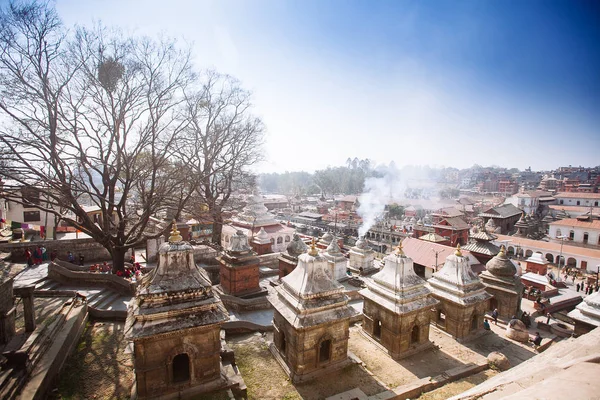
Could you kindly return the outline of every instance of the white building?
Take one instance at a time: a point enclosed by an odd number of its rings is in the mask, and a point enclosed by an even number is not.
[[[505,200],[504,204],[512,204],[522,210],[529,215],[536,213],[540,205],[555,203],[555,199],[553,198],[551,193],[543,191],[522,191],[509,197]]]
[[[268,210],[261,195],[255,194],[250,196],[246,200],[246,205],[241,213],[232,218],[232,223],[223,226],[221,238],[221,244],[224,248],[228,248],[230,244],[231,238],[238,230],[242,230],[248,237],[251,240],[260,234],[260,240],[267,238],[272,243],[272,252],[284,252],[290,242],[295,231],[293,228],[285,226],[275,220],[275,218]]]
[[[10,227],[7,221],[18,223],[24,226],[25,235],[28,238],[35,235],[38,240],[42,234],[48,238],[52,238],[55,224],[55,219],[54,214],[44,211],[39,207],[46,208],[50,207],[44,201],[42,193],[34,188],[26,188],[19,186],[10,186],[5,183],[2,187],[2,191],[5,197],[1,199],[2,204],[0,217],[6,221],[3,225]]]
[[[557,201],[557,204],[562,205],[579,206],[598,207],[600,204],[600,193],[586,193],[568,192],[563,193],[558,193],[554,196]]]
[[[549,235],[551,238],[568,237],[572,242],[593,245],[600,246],[600,219],[580,218],[574,218],[558,220],[550,223],[549,226]]]

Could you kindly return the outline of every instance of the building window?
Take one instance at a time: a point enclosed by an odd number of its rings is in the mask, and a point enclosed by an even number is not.
[[[190,369],[189,356],[185,353],[176,355],[174,358],[172,363],[173,381],[175,383],[180,383],[185,382],[190,380]]]
[[[41,211],[24,211],[23,214],[23,222],[34,222],[41,221],[40,212]]]
[[[285,240],[286,244],[287,242],[291,242],[289,241],[291,240],[289,235],[286,235]]]
[[[556,232],[556,236],[557,238],[561,236],[562,234],[560,229],[557,229]]]
[[[380,339],[381,335],[381,327],[382,325],[380,320],[375,320],[373,323],[373,337],[377,338],[375,339]]]
[[[583,243],[588,243],[589,237],[589,236],[588,232],[584,232],[583,237]]]
[[[572,229],[569,234],[569,239],[572,240],[574,239],[575,233]]]
[[[578,207],[580,205],[580,201],[577,201],[576,205],[577,203]]]
[[[283,243],[283,239],[282,237],[278,237],[277,240],[277,244],[281,244]]]
[[[598,206],[599,204],[598,200],[597,202],[596,200],[594,203],[594,206]]]

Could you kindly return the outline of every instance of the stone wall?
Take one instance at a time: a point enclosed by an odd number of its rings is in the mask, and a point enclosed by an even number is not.
[[[315,326],[308,329],[295,330],[279,312],[275,310],[273,322],[274,328],[274,341],[276,346],[289,368],[292,381],[298,383],[311,376],[314,372],[326,369],[347,360],[349,332],[349,319],[335,321]],[[330,353],[328,359],[324,361],[320,361],[320,354],[321,342],[330,340]]]
[[[13,280],[11,277],[0,284],[0,344],[8,343],[15,334],[15,314],[13,294]]]
[[[195,328],[154,336],[134,341],[135,355],[135,365],[138,399],[153,398],[170,394],[176,395],[180,392],[219,378],[220,374],[220,326],[213,326],[208,329],[204,327]],[[176,355],[186,354],[189,358],[190,372],[190,380],[178,383],[173,381],[173,360]]]
[[[11,260],[14,262],[25,262],[24,252],[26,248],[32,250],[38,246],[45,246],[48,256],[55,250],[57,251],[57,257],[64,260],[68,259],[67,252],[71,251],[74,255],[77,261],[80,254],[84,256],[86,262],[94,262],[110,260],[111,256],[107,249],[98,243],[93,239],[73,239],[69,240],[41,240],[29,242],[7,243],[0,244],[0,252],[11,253]]]
[[[96,286],[109,288],[124,295],[134,295],[136,284],[130,282],[123,278],[113,274],[106,274],[86,272],[74,271],[68,269],[55,263],[50,263],[48,267],[48,277],[53,280],[69,285]]]
[[[460,339],[483,329],[483,322],[484,316],[489,307],[489,300],[482,301],[477,303],[466,306],[450,302],[443,298],[434,296],[441,302],[438,306],[431,311],[431,320],[439,328],[445,331],[455,338]],[[446,316],[442,322],[439,317],[439,310]],[[474,316],[476,326],[472,326]]]
[[[220,285],[227,294],[236,295],[241,295],[260,290],[259,281],[259,266],[257,264],[239,266],[235,265],[231,266],[226,265],[222,265],[220,269]]]

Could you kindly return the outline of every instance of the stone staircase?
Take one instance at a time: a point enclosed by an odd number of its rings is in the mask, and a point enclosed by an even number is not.
[[[64,298],[64,304],[52,318],[41,324],[29,335],[17,335],[2,351],[2,369],[0,373],[0,398],[5,399],[25,398],[30,399],[42,398],[66,359],[70,351],[76,344],[87,319],[87,305],[75,298]]]
[[[124,295],[108,288],[96,287],[78,287],[70,285],[66,285],[48,278],[45,278],[37,283],[34,296],[39,297],[50,297],[60,295],[76,294],[86,298],[89,314],[92,318],[125,321],[127,316],[127,305],[133,296]]]

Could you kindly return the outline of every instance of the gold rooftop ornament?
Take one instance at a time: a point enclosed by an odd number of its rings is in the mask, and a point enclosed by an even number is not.
[[[177,229],[177,224],[175,218],[173,221],[171,233],[168,241],[171,243],[181,242],[183,239],[180,233]]]
[[[501,245],[500,250],[498,256],[503,257],[505,256],[506,250],[504,245]]]
[[[403,256],[406,254],[403,251],[402,246],[402,242],[399,242],[399,243],[396,249],[395,254],[398,256]]]
[[[318,251],[315,245],[315,238],[313,237],[311,245],[311,247],[308,253],[309,255],[314,257],[318,255]]]
[[[456,250],[454,254],[459,257],[462,257],[462,255],[460,243],[458,245],[457,243],[457,247]]]

